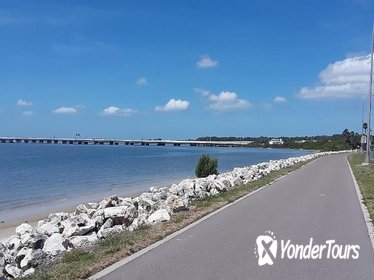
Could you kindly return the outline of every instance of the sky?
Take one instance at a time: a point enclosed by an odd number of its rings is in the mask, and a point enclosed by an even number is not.
[[[83,137],[97,137],[139,139],[157,138],[170,139],[193,139],[200,136],[303,136],[341,133],[345,128],[360,132],[363,108],[366,120],[369,85],[371,38],[374,16],[374,0],[289,1],[249,0],[212,1],[202,0],[174,1],[168,0],[128,1],[8,1],[0,0],[0,136],[73,137],[78,133]]]

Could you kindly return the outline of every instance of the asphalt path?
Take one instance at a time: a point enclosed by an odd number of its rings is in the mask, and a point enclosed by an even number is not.
[[[223,210],[162,244],[112,271],[101,278],[106,280],[123,279],[139,280],[150,279],[170,280],[187,279],[331,279],[374,279],[374,254],[350,172],[344,155],[332,155],[315,160],[298,170]],[[349,259],[334,259],[324,256],[320,259],[297,259],[281,258],[280,254],[281,240],[291,240],[290,243],[307,245],[312,237],[314,244],[324,244],[328,240],[335,240],[336,244],[345,245],[360,245],[358,259],[353,259],[351,253]],[[278,250],[273,265],[259,266],[255,251],[257,237],[269,230],[274,232]]]

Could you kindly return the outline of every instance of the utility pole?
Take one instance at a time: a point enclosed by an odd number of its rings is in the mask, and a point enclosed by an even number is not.
[[[371,110],[372,104],[371,106],[372,100],[372,92],[373,72],[373,62],[374,42],[374,23],[373,25],[372,38],[372,42],[370,60],[371,60],[370,63],[371,67],[370,70],[370,79],[369,94],[369,98],[368,103],[369,101],[368,116],[368,120],[367,139],[367,147],[366,151],[365,164],[369,164],[370,158],[371,136],[370,138],[371,126]]]

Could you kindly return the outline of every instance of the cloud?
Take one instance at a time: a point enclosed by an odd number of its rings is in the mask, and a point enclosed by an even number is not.
[[[26,116],[32,116],[35,114],[31,111],[25,111],[21,113],[23,114],[21,115]]]
[[[208,56],[204,56],[203,58],[202,56],[200,60],[196,62],[197,67],[202,68],[212,68],[217,66],[219,61],[213,60]]]
[[[21,99],[18,99],[17,102],[17,106],[22,106],[20,107],[25,106],[32,106],[33,104],[32,102]]]
[[[52,112],[55,114],[74,114],[78,112],[78,110],[76,108],[72,107],[61,107],[56,109]]]
[[[121,116],[128,117],[138,112],[136,110],[129,108],[124,108],[122,109],[115,106],[109,106],[103,110],[102,114],[106,116]]]
[[[343,60],[335,62],[329,65],[323,70],[320,72],[319,77],[320,83],[314,87],[304,87],[300,89],[298,96],[304,99],[316,100],[321,99],[330,99],[349,98],[366,97],[369,89],[370,67],[370,55],[363,56],[349,57]]]
[[[166,105],[162,106],[157,106],[155,109],[155,111],[162,111],[166,112],[175,111],[182,111],[186,110],[189,106],[189,102],[178,99],[179,100],[171,99],[170,99]]]
[[[287,101],[287,99],[286,98],[281,96],[278,96],[273,99],[273,103],[286,103]]]
[[[238,95],[234,92],[227,91],[223,91],[217,95],[211,94],[207,97],[210,103],[208,107],[210,109],[218,111],[225,111],[237,109],[247,109],[253,106],[252,105],[249,101],[248,101],[244,99],[240,99]]]
[[[140,86],[143,86],[148,84],[148,82],[146,78],[145,77],[141,77],[137,79],[136,84]]]
[[[210,91],[202,88],[194,88],[194,90],[195,92],[200,94],[205,97],[210,95]]]

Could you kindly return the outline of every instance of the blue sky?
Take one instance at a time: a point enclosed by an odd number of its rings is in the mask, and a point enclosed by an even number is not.
[[[374,0],[310,1],[178,1],[0,1],[0,136],[58,136],[69,137],[79,133],[84,137],[155,138],[185,139],[208,135],[227,136],[250,136],[309,135],[341,133],[344,128],[359,131],[361,126],[362,104],[367,99],[369,79],[369,57],[374,9]]]

